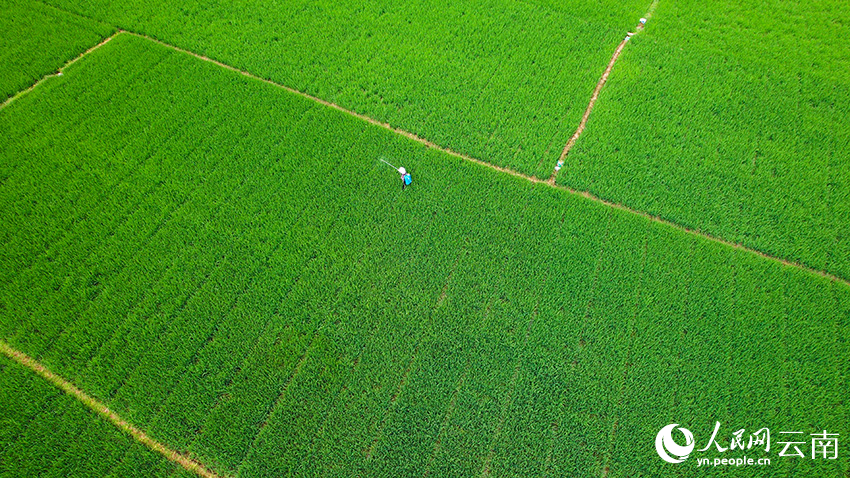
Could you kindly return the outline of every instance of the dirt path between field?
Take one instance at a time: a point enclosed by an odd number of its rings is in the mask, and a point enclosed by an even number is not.
[[[154,42],[176,51],[187,54],[250,78],[261,81],[362,120],[408,138],[430,148],[473,163],[538,184],[543,184],[604,205],[644,217],[652,221],[663,224],[683,232],[704,238],[729,247],[746,251],[766,259],[809,272],[850,287],[850,281],[822,270],[816,269],[800,263],[791,261],[736,243],[702,232],[636,209],[598,197],[587,191],[580,191],[566,186],[556,185],[551,177],[545,180],[486,162],[436,144],[407,131],[396,128],[389,124],[344,108],[338,105],[239,69],[207,57],[141,34],[124,30],[120,30],[105,41],[89,50],[93,50],[120,34],[126,34]],[[655,0],[647,12],[645,18],[649,19],[659,1]],[[68,63],[65,67],[77,60],[77,58]]]
[[[590,115],[594,107],[602,88],[605,84],[616,62],[625,46],[633,36],[639,33],[644,29],[645,25],[640,22],[636,27],[634,32],[628,32],[616,49],[596,86],[578,127],[563,149],[556,166],[549,179],[549,184],[554,184],[556,175],[558,171],[562,166],[565,158],[583,132]],[[658,0],[653,0],[643,18],[648,22],[657,7]]]
[[[0,352],[12,360],[34,372],[67,394],[77,399],[87,407],[149,449],[163,456],[170,461],[193,473],[205,478],[219,478],[220,476],[195,460],[177,452],[149,436],[143,431],[125,420],[96,399],[90,396],[67,380],[54,373],[37,361],[0,340]]]
[[[17,93],[0,104],[1,109],[48,79],[59,75],[69,66],[110,41],[120,34],[126,34],[157,43],[166,47],[287,91],[408,138],[425,146],[466,161],[526,180],[532,183],[546,185],[609,207],[641,216],[649,220],[691,235],[700,237],[731,248],[742,250],[768,260],[790,267],[800,269],[850,287],[850,281],[824,271],[774,256],[738,243],[734,243],[627,206],[600,198],[587,191],[580,191],[554,183],[554,173],[549,179],[542,179],[489,163],[436,144],[409,132],[396,128],[389,124],[347,109],[336,104],[258,76],[204,56],[144,35],[124,30],[119,30],[65,64],[57,72],[44,77],[30,87]],[[86,406],[148,448],[160,454],[170,461],[200,476],[214,478],[221,477],[197,461],[185,456],[150,437],[144,432],[68,381],[52,372],[35,360],[0,340],[0,352],[16,362],[30,369],[52,384],[80,401]],[[627,40],[623,40],[615,52],[596,88],[578,129],[562,151],[561,160],[566,156],[583,130],[600,91],[612,69]],[[652,15],[658,0],[654,0],[646,14],[647,20]],[[484,475],[490,471],[485,464]]]
[[[631,36],[626,36],[617,47],[603,74],[600,78],[594,90],[589,103],[584,113],[577,129],[566,144],[559,157],[557,165],[549,179],[550,184],[554,184],[555,176],[560,167],[563,163],[564,159],[572,148],[580,135],[583,133],[592,110],[598,98],[599,93],[606,82],[615,63],[626,44]]]
[[[49,79],[53,77],[61,76],[65,69],[87,55],[110,41],[116,36],[122,32],[122,30],[117,30],[116,32],[102,40],[101,42],[91,47],[79,55],[68,61],[55,72],[44,76],[31,86],[18,92],[12,96],[8,98],[0,105],[0,110],[15,100],[33,90],[37,86]]]

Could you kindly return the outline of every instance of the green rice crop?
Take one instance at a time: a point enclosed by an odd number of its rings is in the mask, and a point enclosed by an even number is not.
[[[669,472],[652,449],[656,432],[670,422],[701,430],[713,424],[840,430],[848,423],[850,292],[846,285],[551,188],[466,162],[283,90],[128,34],[121,35],[0,112],[0,127],[8,137],[0,146],[0,335],[171,447],[194,454],[218,472],[241,476],[478,476],[599,476],[653,476]],[[783,461],[765,472],[828,476],[848,470],[848,456],[834,460]],[[396,173],[377,159],[390,158],[414,173],[414,186],[402,192]],[[20,422],[25,411],[11,407],[0,415],[4,423]]]
[[[0,358],[0,456],[0,476],[6,477],[63,476],[138,477],[175,476],[175,465],[141,445],[89,410],[74,398],[67,396],[35,374],[10,361],[5,356]]]
[[[457,151],[522,172],[548,178],[565,143],[576,128],[596,82],[617,45],[649,5],[648,0],[540,2],[469,0],[451,2],[302,0],[279,3],[251,0],[236,4],[218,0],[171,1],[159,0],[97,0],[85,2],[50,0],[55,5],[169,42],[373,117]]]
[[[722,238],[850,279],[850,121],[850,49],[846,48],[848,8],[847,2],[661,2],[645,34],[638,35],[623,53],[592,114],[586,130],[570,154],[558,182]]]
[[[114,32],[115,28],[100,22],[77,16],[37,2],[20,0],[0,0],[0,66],[0,102],[20,91],[26,89],[47,74],[56,72],[58,68],[90,47],[95,45]]]

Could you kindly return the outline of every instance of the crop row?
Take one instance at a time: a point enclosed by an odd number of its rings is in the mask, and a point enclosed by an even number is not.
[[[674,422],[764,424],[776,427],[814,424],[836,430],[846,421],[849,290],[840,284],[681,232],[646,219],[465,162],[274,87],[124,33],[0,113],[0,126],[12,132],[0,149],[0,167],[8,177],[2,187],[0,333],[175,450],[189,451],[216,470],[247,476],[323,475],[430,476],[517,475],[588,476],[610,467],[610,477],[662,473],[651,443],[660,427]],[[377,160],[382,156],[414,171],[415,185],[402,193],[396,173]],[[806,461],[807,474],[827,474],[847,464],[844,456],[838,462]]]
[[[67,13],[41,3],[18,0],[1,0],[0,5],[0,29],[3,33],[0,42],[0,102],[29,87],[45,75],[53,73],[65,63],[110,35],[115,31],[114,27],[92,20]]]

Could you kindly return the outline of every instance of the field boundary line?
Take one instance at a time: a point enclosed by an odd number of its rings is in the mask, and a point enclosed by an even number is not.
[[[89,48],[77,56],[69,60],[60,67],[56,72],[45,75],[29,87],[19,91],[5,100],[0,106],[0,110],[1,110],[20,97],[28,93],[49,79],[54,77],[61,76],[64,70],[85,56],[109,42],[119,34],[124,31],[116,28],[116,31],[109,36],[105,38],[95,45]]]
[[[380,127],[420,143],[428,147],[468,161],[537,183],[546,183],[542,179],[489,163],[455,151],[432,142],[413,133],[394,127],[389,124],[345,108],[335,103],[322,99],[301,91],[259,76],[205,56],[170,44],[158,39],[142,34],[122,29],[120,33],[126,33],[161,45],[174,50],[194,57],[248,77],[285,90],[299,96]]]
[[[152,438],[139,428],[122,418],[99,401],[89,395],[69,381],[47,369],[44,365],[20,351],[12,347],[4,341],[0,339],[0,352],[10,359],[34,372],[67,394],[75,398],[88,408],[99,415],[130,436],[136,441],[186,470],[205,478],[220,478],[220,476],[209,469],[199,462],[180,453]]]
[[[413,133],[393,127],[389,124],[342,107],[336,104],[261,77],[194,52],[170,44],[143,34],[121,29],[96,47],[102,46],[107,41],[122,33],[157,43],[171,49],[194,57],[248,77],[285,90],[289,92],[380,127],[417,142],[431,149],[438,150],[451,156],[538,184],[544,184],[549,186],[612,208],[637,215],[686,233],[696,236],[736,249],[748,252],[783,265],[803,270],[850,287],[850,280],[835,275],[797,262],[772,255],[742,244],[733,242],[671,221],[652,214],[601,198],[588,191],[580,191],[567,186],[555,184],[552,178],[543,179],[484,161],[436,144]],[[651,15],[658,0],[655,0],[646,15]]]
[[[605,84],[616,62],[625,46],[631,37],[627,35],[620,43],[616,49],[598,82],[592,94],[588,105],[575,132],[570,138],[564,147],[559,157],[558,162],[548,182],[553,182],[557,172],[560,168],[564,160],[584,130],[587,122],[597,100],[602,88]]]
[[[631,38],[644,30],[644,24],[640,23],[636,27],[634,32],[627,32],[625,38],[620,42],[598,82],[593,92],[588,105],[576,130],[564,147],[556,165],[549,179],[550,183],[554,184],[556,174],[563,165],[564,160],[584,130],[600,93],[622,51]],[[643,18],[644,21],[648,21],[653,14],[657,6],[659,0],[653,0]]]

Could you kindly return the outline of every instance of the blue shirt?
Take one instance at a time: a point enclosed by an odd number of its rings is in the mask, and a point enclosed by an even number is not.
[[[409,185],[412,183],[412,179],[410,174],[408,173],[406,173],[403,177],[404,183],[405,185]]]

